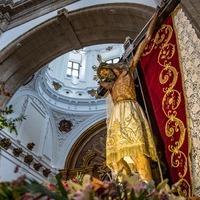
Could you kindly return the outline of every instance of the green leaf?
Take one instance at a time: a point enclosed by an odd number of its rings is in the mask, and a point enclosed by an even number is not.
[[[128,200],[128,196],[126,187],[126,183],[124,183],[123,186],[123,191],[124,195],[123,199],[126,200]]]
[[[117,190],[117,194],[120,200],[123,199],[121,197],[122,193],[121,195],[120,185],[118,183],[116,188]]]
[[[144,200],[147,195],[147,191],[145,191],[141,193],[137,199],[140,200]]]
[[[27,180],[24,185],[21,186],[21,189],[27,190],[29,192],[33,194],[44,194],[42,195],[47,196],[57,200],[59,199],[57,195],[53,192],[49,190],[45,187],[36,181],[34,180],[27,179]]]
[[[135,200],[136,198],[134,189],[132,189],[130,193],[130,198],[131,200]]]
[[[64,187],[60,178],[59,174],[56,175],[57,184],[58,188],[61,193],[63,198],[66,200],[68,200],[68,194]]]
[[[16,136],[18,134],[16,126],[16,122],[20,122],[24,120],[25,118],[26,120],[26,117],[22,115],[20,115],[20,116],[13,119],[8,119],[8,117],[7,116],[13,113],[14,113],[14,111],[12,107],[12,105],[9,106],[4,109],[6,110],[0,110],[0,129],[7,128],[11,132],[9,133],[15,132]]]
[[[2,200],[15,200],[13,196],[12,190],[11,189],[8,185],[7,183],[1,183],[1,185],[0,190],[1,188],[0,192],[1,196],[0,196]]]
[[[163,189],[168,182],[170,180],[166,179],[164,180],[160,183],[157,185],[157,190],[159,190]]]

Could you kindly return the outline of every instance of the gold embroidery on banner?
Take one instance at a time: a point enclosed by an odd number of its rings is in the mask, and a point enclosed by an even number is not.
[[[175,46],[172,44],[167,44],[163,45],[158,56],[158,63],[162,66],[170,65],[169,66],[172,64],[168,61],[174,56],[175,52]]]
[[[175,67],[167,65],[166,65],[161,72],[159,78],[159,80],[161,84],[166,84],[169,80],[170,82],[166,88],[163,92],[165,93],[169,93],[167,92],[170,91],[173,89],[177,82],[178,74],[177,69],[176,71]]]
[[[174,143],[169,145],[168,147],[169,151],[174,152],[178,152],[182,145],[184,141],[185,137],[185,132],[186,130],[184,125],[182,121],[179,119],[175,117],[171,117],[171,119],[170,119],[166,122],[165,131],[166,135],[169,137],[173,137],[174,133],[177,139],[178,138],[180,138],[176,141],[174,141]],[[179,134],[179,137],[178,136]]]
[[[147,55],[154,49],[158,49],[156,48],[162,49],[164,44],[165,45],[169,43],[168,42],[171,38],[173,31],[172,27],[168,25],[162,25],[161,27],[155,36],[151,41],[149,44],[150,45],[147,45],[143,54],[143,56]]]
[[[182,120],[178,118],[177,114],[177,110],[181,103],[181,92],[175,89],[178,80],[179,74],[176,68],[172,64],[171,60],[175,54],[176,49],[174,44],[170,43],[171,38],[173,33],[173,29],[172,26],[163,24],[150,44],[146,47],[145,52],[143,55],[144,56],[148,55],[152,50],[159,49],[158,60],[158,64],[163,68],[160,73],[159,77],[159,81],[163,86],[163,90],[162,90],[164,94],[162,100],[162,109],[165,115],[168,119],[165,125],[165,135],[169,138],[168,143],[168,149],[171,154],[171,167],[179,168],[178,176],[181,181],[181,185],[178,191],[180,195],[186,196],[190,196],[190,185],[184,177],[186,176],[188,169],[188,159],[184,152],[180,150],[185,140],[186,130],[185,124]]]
[[[179,171],[178,176],[179,174],[180,179],[183,179],[187,172],[187,158],[183,152],[181,151],[174,151],[172,154],[171,158],[172,166],[175,167],[181,167],[181,169],[183,170]]]

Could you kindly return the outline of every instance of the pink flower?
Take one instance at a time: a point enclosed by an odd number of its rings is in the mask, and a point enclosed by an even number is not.
[[[26,193],[19,199],[22,200],[34,200],[35,198],[33,194],[31,193]]]
[[[10,184],[10,185],[12,188],[17,187],[21,185],[23,185],[24,181],[25,181],[26,175],[24,175],[19,177],[18,176],[17,180],[13,180]]]

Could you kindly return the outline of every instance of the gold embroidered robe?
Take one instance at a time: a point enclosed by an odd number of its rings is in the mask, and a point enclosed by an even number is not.
[[[132,73],[124,71],[119,75],[110,92],[114,103],[114,107],[108,123],[107,139],[106,146],[106,162],[108,167],[112,168],[112,163],[117,163],[120,159],[128,156],[133,158],[139,155],[144,154],[149,157],[156,161],[156,150],[155,146],[147,120],[143,111],[139,104],[136,101],[136,96],[135,92],[134,79]]]

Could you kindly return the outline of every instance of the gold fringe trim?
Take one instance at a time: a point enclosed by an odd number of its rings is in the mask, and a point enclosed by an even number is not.
[[[106,155],[106,162],[108,167],[112,169],[113,169],[112,164],[112,163],[116,163],[120,161],[120,160],[126,156],[130,156],[134,161],[134,157],[138,157],[138,155],[144,155],[150,158],[154,161],[158,161],[157,156],[155,149],[150,148],[148,153],[145,149],[146,149],[145,145],[141,145],[139,146],[129,147],[121,149],[118,150],[118,152],[114,152]]]

